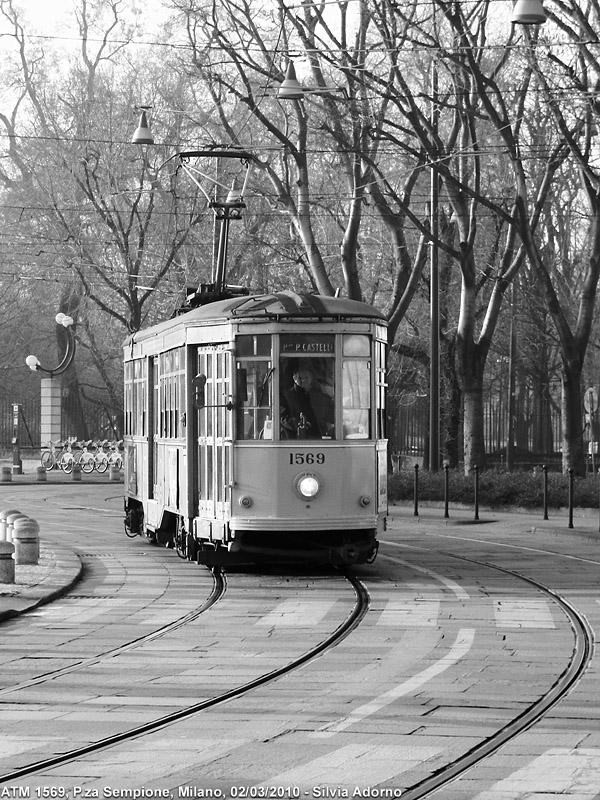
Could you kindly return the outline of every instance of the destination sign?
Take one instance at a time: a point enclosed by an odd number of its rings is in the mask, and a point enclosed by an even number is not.
[[[335,336],[326,334],[286,334],[281,336],[281,340],[280,351],[282,355],[290,355],[335,354]]]

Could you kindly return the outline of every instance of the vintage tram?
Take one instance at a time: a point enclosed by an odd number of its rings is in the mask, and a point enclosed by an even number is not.
[[[175,547],[182,556],[206,565],[273,559],[349,564],[373,561],[377,552],[377,533],[385,528],[387,509],[387,452],[385,436],[385,370],[386,328],[384,316],[369,305],[347,299],[283,292],[270,295],[234,297],[205,304],[129,337],[124,346],[125,378],[125,525],[128,535],[146,535],[155,542]]]

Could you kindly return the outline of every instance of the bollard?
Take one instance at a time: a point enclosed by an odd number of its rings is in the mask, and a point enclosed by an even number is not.
[[[14,526],[14,522],[18,519],[23,518],[28,518],[20,512],[15,512],[8,515],[6,519],[6,541],[11,542],[13,541]]]
[[[76,482],[80,482],[81,480],[81,467],[78,463],[73,466],[72,475],[72,480]]]
[[[9,515],[21,513],[15,509],[7,509],[0,512],[0,541],[7,541],[7,519]]]
[[[109,474],[109,477],[110,481],[116,482],[120,482],[121,478],[121,474],[119,468],[115,466],[111,466]]]
[[[548,513],[548,465],[542,465],[543,477],[543,520],[549,520]]]
[[[15,564],[32,565],[37,565],[39,558],[39,524],[35,520],[25,517],[15,520],[14,526],[13,539],[15,550]]]
[[[1,469],[0,478],[1,482],[12,482],[12,471],[11,467],[2,467]]]
[[[571,529],[573,528],[573,518],[574,496],[574,469],[570,468],[568,471],[568,510],[569,514],[568,521],[568,528]]]
[[[419,516],[418,505],[418,481],[419,467],[418,463],[414,463],[414,468],[414,516]]]
[[[38,466],[36,469],[36,481],[40,482],[44,482],[47,481],[47,474],[45,468],[42,466]]]
[[[15,549],[13,544],[4,541],[0,541],[0,583],[15,583],[15,562],[13,558],[13,554]]]
[[[449,464],[445,462],[444,467],[444,518],[449,518]]]
[[[479,467],[475,464],[474,469],[474,520],[479,522]]]

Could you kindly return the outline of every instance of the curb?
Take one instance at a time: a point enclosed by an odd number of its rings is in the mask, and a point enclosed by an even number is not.
[[[54,541],[40,540],[40,558],[37,566],[25,567],[18,567],[15,584],[1,584],[9,590],[6,594],[0,594],[0,623],[53,601],[70,591],[79,581],[83,572],[83,564],[75,552]],[[10,592],[10,587],[14,587],[14,594]]]

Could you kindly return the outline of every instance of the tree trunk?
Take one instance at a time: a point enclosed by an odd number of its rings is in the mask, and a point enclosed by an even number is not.
[[[465,474],[469,473],[476,467],[481,469],[485,467],[485,456],[483,400],[483,381],[481,376],[476,375],[463,383],[464,433],[464,454]]]
[[[585,458],[583,444],[582,406],[582,395],[581,390],[582,370],[579,360],[575,359],[569,363],[563,365],[562,394],[562,447],[563,451],[562,468],[565,473],[572,468],[576,475],[585,475]]]

